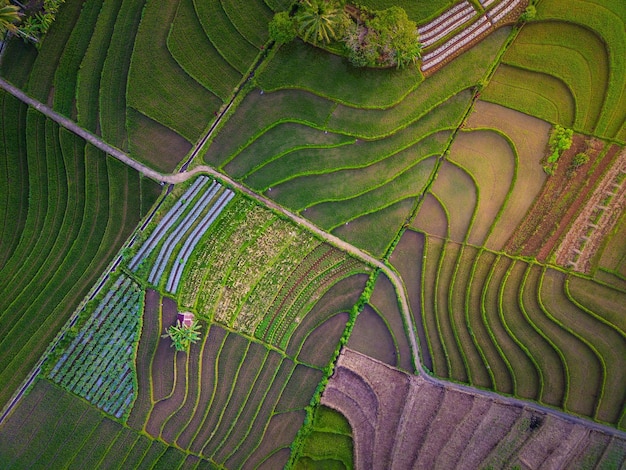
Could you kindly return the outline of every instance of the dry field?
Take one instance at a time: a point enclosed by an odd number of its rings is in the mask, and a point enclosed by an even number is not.
[[[410,375],[349,349],[344,349],[322,398],[322,404],[341,412],[349,421],[353,431],[355,468],[392,468],[397,469],[426,468],[447,469],[496,468],[553,469],[576,468],[620,468],[626,460],[626,440],[605,434],[580,423],[558,417],[532,408],[509,403],[499,398],[489,399],[457,388],[452,384],[444,386],[432,383],[422,377]]]

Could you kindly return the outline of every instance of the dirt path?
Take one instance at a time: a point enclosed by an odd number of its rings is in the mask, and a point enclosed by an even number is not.
[[[93,145],[130,166],[146,176],[156,181],[173,184],[181,183],[199,174],[208,174],[220,180],[254,199],[263,205],[287,217],[297,224],[317,234],[328,243],[352,255],[363,262],[380,269],[391,280],[399,300],[405,324],[410,326],[408,337],[411,345],[413,362],[418,373],[428,382],[456,390],[462,390],[513,405],[530,407],[562,418],[574,423],[581,423],[609,434],[626,438],[626,432],[557,410],[531,402],[460,384],[453,383],[433,377],[426,372],[420,360],[416,330],[411,318],[407,294],[404,286],[398,274],[386,264],[348,243],[324,231],[306,219],[287,210],[268,198],[258,194],[227,176],[206,165],[195,167],[191,170],[173,174],[162,174],[138,162],[120,150],[110,145],[97,136],[85,130],[69,119],[59,114],[40,102],[31,98],[19,89],[0,78],[0,87],[11,94],[39,111],[62,126],[82,137]],[[1,424],[21,398],[40,371],[41,361],[28,377],[18,393],[13,397],[0,418]],[[206,142],[215,128],[215,123],[202,141]],[[202,142],[193,151],[197,154],[203,146]]]

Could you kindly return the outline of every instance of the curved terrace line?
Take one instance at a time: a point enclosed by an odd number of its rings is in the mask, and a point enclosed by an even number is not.
[[[454,390],[458,390],[486,397],[495,401],[512,404],[517,406],[521,405],[560,417],[570,422],[580,424],[607,434],[626,439],[626,431],[593,421],[589,418],[576,415],[534,402],[466,385],[439,379],[428,374],[420,360],[415,327],[412,322],[407,293],[404,285],[398,274],[386,264],[354,246],[322,230],[309,221],[291,212],[265,197],[256,193],[225,175],[206,165],[198,166],[191,170],[173,174],[162,174],[138,162],[119,149],[107,143],[97,136],[79,126],[74,122],[34,99],[5,80],[0,77],[0,88],[11,94],[67,129],[83,138],[96,147],[140,172],[145,176],[158,182],[174,184],[183,182],[200,173],[208,174],[222,181],[271,209],[284,215],[297,224],[320,236],[327,242],[385,273],[394,286],[408,331],[408,337],[411,347],[415,369],[428,382]],[[11,399],[0,418],[0,424],[4,421],[21,398],[26,390],[34,381],[39,371],[40,364],[25,381],[23,388]],[[216,126],[212,126],[208,133],[202,138],[192,154],[197,154]],[[185,169],[191,160],[187,160],[182,169]]]

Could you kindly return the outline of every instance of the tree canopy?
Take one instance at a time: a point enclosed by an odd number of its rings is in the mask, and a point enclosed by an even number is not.
[[[166,334],[161,336],[165,338],[169,337],[172,341],[171,347],[175,347],[176,351],[187,351],[192,343],[197,342],[200,338],[200,331],[201,326],[195,319],[190,326],[186,326],[177,320],[177,324],[169,327]]]

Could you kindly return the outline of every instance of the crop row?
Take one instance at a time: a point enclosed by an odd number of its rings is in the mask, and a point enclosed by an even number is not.
[[[568,277],[556,271],[500,256],[495,256],[480,249],[439,242],[429,238],[425,249],[423,271],[422,318],[436,374],[548,404],[607,423],[618,424],[626,403],[626,394],[616,384],[624,380],[624,371],[618,364],[626,351],[626,335],[622,327],[606,319],[606,310],[598,309],[597,304],[574,302],[566,293]]]
[[[0,140],[3,144],[0,155],[4,164],[0,172],[0,182],[2,202],[0,209],[0,271],[17,247],[27,217],[28,195],[27,161],[25,147],[26,107],[18,102],[17,99],[3,92],[0,96]]]
[[[222,57],[206,35],[195,11],[192,0],[182,0],[179,4],[176,14],[167,38],[167,47],[174,58],[183,69],[197,81],[216,95],[225,103],[242,78],[242,74],[237,71]]]
[[[142,244],[137,252],[129,263],[129,268],[135,270],[142,261],[151,254],[151,252],[155,249],[171,227],[175,224],[193,201],[200,190],[209,180],[204,177],[199,177],[194,182],[187,190],[174,204],[157,224],[154,228],[150,235]]]
[[[531,24],[521,32],[503,58],[504,65],[494,75],[493,84],[487,87],[484,98],[562,125],[571,126],[580,131],[609,138],[624,139],[625,98],[622,94],[625,78],[609,72],[623,68],[626,39],[622,22],[615,13],[619,2],[605,2],[605,7],[596,13],[596,3],[583,0],[577,0],[574,4],[566,5],[554,0],[540,3],[537,8],[537,18],[539,22]],[[575,49],[570,48],[573,40],[581,46]],[[518,93],[521,88],[530,93]]]
[[[48,467],[53,460],[56,466],[66,468],[114,468],[176,468],[190,457],[179,449],[167,446],[162,442],[153,440],[102,415],[102,413],[84,401],[45,380],[39,380],[29,394],[21,400],[19,405],[0,430],[0,452],[3,456],[3,466],[14,468]]]
[[[213,198],[221,187],[215,182],[209,189],[201,194],[198,200],[194,202],[189,211],[177,224],[164,240],[160,251],[157,255],[148,279],[152,283],[157,285],[169,260],[176,246],[192,227],[196,223],[199,216],[209,203],[213,202]],[[211,207],[215,206],[220,207],[221,201],[228,193],[224,191],[216,203],[215,201]]]
[[[154,1],[148,1],[142,15],[135,43],[128,77],[127,104],[164,126],[176,132],[190,142],[196,141],[208,123],[207,114],[218,110],[223,101],[197,82],[182,69],[169,52],[166,45],[167,36],[176,13],[177,1],[164,5]]]
[[[135,171],[118,162],[114,162],[73,134],[60,129],[35,111],[30,109],[26,122],[26,162],[28,166],[30,209],[22,230],[20,241],[3,267],[0,277],[3,285],[2,308],[2,342],[0,346],[4,357],[2,379],[7,385],[5,393],[10,394],[37,360],[44,348],[85,295],[99,274],[110,261],[140,217],[142,193],[140,179]]]
[[[176,374],[169,379],[173,393],[158,402],[153,402],[143,411],[144,417],[135,416],[128,422],[134,427],[143,427],[154,437],[222,464],[232,458],[239,462],[238,466],[251,459],[257,459],[253,452],[269,434],[275,440],[281,432],[283,438],[291,441],[298,427],[285,428],[272,426],[272,415],[279,410],[303,408],[316,385],[319,372],[313,369],[312,374],[275,351],[271,351],[258,342],[252,342],[237,334],[231,333],[214,324],[209,324],[202,342],[193,346],[186,357],[181,357],[187,374]],[[151,330],[152,339],[142,335],[138,357],[153,356],[152,363],[163,350],[159,346],[159,330]],[[154,376],[146,383],[147,389],[140,384],[138,402],[150,403],[151,385],[158,379]],[[149,365],[142,361],[137,364],[141,370]],[[160,370],[152,368],[152,374],[160,374]],[[146,354],[141,351],[145,348],[151,348]]]
[[[129,407],[134,397],[134,345],[138,339],[137,331],[139,323],[140,300],[141,292],[136,284],[127,279],[120,282],[121,277],[107,293],[92,315],[54,367],[49,376],[66,389],[83,397],[106,412],[119,418]]]
[[[228,63],[241,74],[244,74],[250,67],[258,54],[260,45],[256,46],[249,42],[242,36],[224,10],[221,0],[206,2],[195,0],[193,2],[199,20],[204,30],[206,35],[213,44],[217,50]]]
[[[237,254],[230,267],[225,279],[224,289],[220,294],[219,302],[216,306],[214,312],[214,318],[218,321],[234,326],[243,303],[253,288],[261,279],[267,269],[288,254],[289,248],[297,243],[299,232],[291,223],[279,219],[270,224],[254,242],[243,247]],[[239,325],[245,331],[253,331],[252,325]]]
[[[226,191],[222,197],[218,201],[200,221],[188,237],[181,249],[181,251],[168,281],[167,290],[171,292],[176,292],[185,266],[192,252],[200,240],[220,214],[223,209],[230,201],[234,197],[234,193],[230,191]]]

